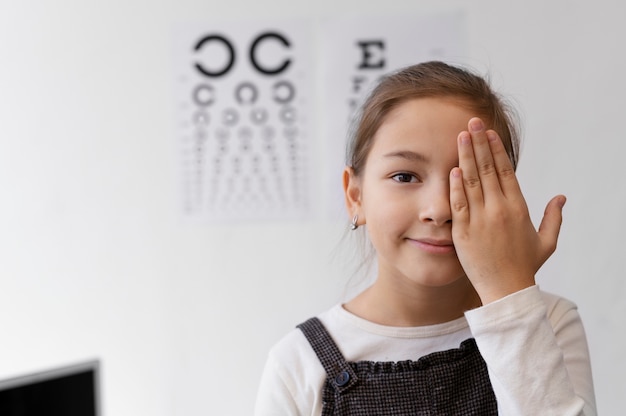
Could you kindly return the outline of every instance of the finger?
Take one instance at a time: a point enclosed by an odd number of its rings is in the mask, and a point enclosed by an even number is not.
[[[474,117],[468,122],[468,127],[472,137],[472,142],[476,165],[483,193],[483,198],[492,192],[501,192],[499,180],[491,147],[483,121],[479,117]]]
[[[456,167],[450,171],[450,202],[453,227],[457,230],[461,228],[469,222],[469,214],[470,206],[467,199],[464,187],[463,170]]]
[[[471,205],[480,205],[484,202],[481,184],[475,159],[471,136],[469,132],[465,131],[459,134],[458,140],[459,165],[460,169],[459,174],[463,181],[462,185],[467,202]]]
[[[489,129],[486,133],[493,157],[496,170],[500,185],[501,190],[508,198],[521,196],[521,189],[517,180],[514,168],[501,139],[497,132]]]
[[[551,199],[546,207],[543,218],[539,227],[538,232],[541,243],[541,258],[543,263],[556,250],[557,242],[561,227],[562,221],[562,210],[566,200],[565,196],[559,195]]]

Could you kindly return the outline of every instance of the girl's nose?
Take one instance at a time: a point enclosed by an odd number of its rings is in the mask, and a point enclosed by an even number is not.
[[[450,202],[449,195],[449,190],[447,186],[433,186],[433,189],[426,195],[422,195],[426,197],[420,200],[419,204],[421,206],[419,214],[420,220],[435,225],[443,225],[452,221]]]

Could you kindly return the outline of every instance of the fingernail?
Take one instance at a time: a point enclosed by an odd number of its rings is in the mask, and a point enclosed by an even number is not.
[[[469,144],[470,142],[470,135],[466,132],[462,132],[459,137],[461,143],[464,144]]]
[[[497,135],[494,131],[490,130],[486,132],[487,137],[489,141],[493,142],[497,140],[498,136]]]
[[[562,208],[563,208],[566,202],[566,198],[567,197],[563,196],[562,197],[558,199],[557,203],[561,209]]]
[[[471,131],[475,132],[479,132],[483,130],[484,129],[484,125],[481,119],[479,118],[472,118],[469,124]]]

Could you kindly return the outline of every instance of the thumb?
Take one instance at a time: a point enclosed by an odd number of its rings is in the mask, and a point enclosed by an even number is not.
[[[538,234],[541,242],[542,250],[542,260],[545,261],[556,249],[558,237],[562,222],[562,209],[566,202],[566,197],[563,195],[558,195],[551,199],[545,208],[544,215],[538,230]]]

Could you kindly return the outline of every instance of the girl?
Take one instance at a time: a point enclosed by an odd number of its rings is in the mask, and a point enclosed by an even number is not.
[[[366,100],[349,147],[348,164],[342,178],[352,230],[365,228],[377,255],[377,277],[374,284],[354,298],[298,326],[270,351],[256,403],[256,416],[275,415],[595,415],[595,404],[588,350],[582,324],[574,303],[539,290],[535,283],[535,274],[556,248],[565,196],[556,196],[548,203],[539,230],[534,229],[515,174],[520,143],[507,108],[481,77],[438,61],[411,66],[383,79]]]

